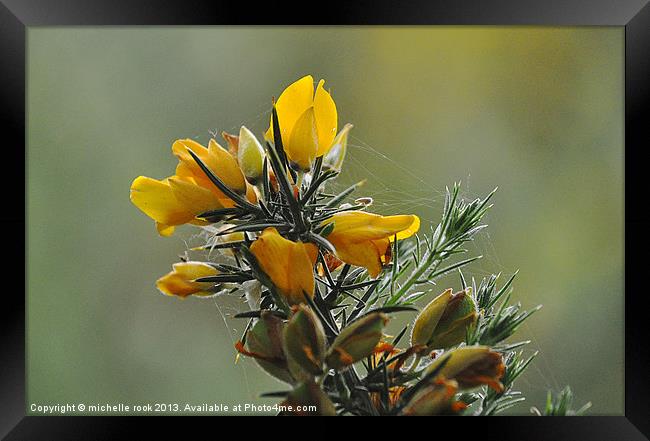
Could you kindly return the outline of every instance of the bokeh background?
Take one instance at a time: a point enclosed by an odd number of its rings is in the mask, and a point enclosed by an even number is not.
[[[464,197],[473,198],[499,187],[488,221],[490,228],[477,239],[471,251],[485,256],[466,270],[466,275],[481,278],[493,272],[507,276],[519,269],[513,296],[527,308],[545,305],[517,334],[541,353],[518,385],[529,400],[512,411],[525,415],[531,405],[543,406],[546,390],[571,385],[579,403],[593,402],[592,414],[623,414],[623,28],[456,27],[180,28],[29,28],[28,35],[27,269],[28,273],[27,362],[28,403],[274,403],[258,397],[259,392],[285,389],[246,359],[236,365],[233,347],[245,324],[229,317],[246,307],[236,298],[178,300],[158,294],[153,284],[192,242],[195,231],[185,226],[171,238],[158,238],[152,221],[129,203],[130,182],[140,174],[161,178],[172,174],[176,162],[169,150],[174,139],[190,137],[207,142],[210,129],[236,132],[242,123],[259,134],[266,128],[271,101],[289,83],[308,73],[326,80],[338,105],[340,125],[351,121],[355,126],[340,186],[367,177],[363,194],[374,196],[379,213],[414,212],[430,223],[439,219],[444,188],[461,179]],[[439,288],[459,285],[457,276],[450,276]]]

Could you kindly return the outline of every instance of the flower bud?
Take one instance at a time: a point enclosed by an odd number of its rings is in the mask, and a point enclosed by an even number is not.
[[[457,406],[453,406],[453,398],[458,388],[457,381],[451,380],[439,379],[426,386],[414,394],[401,412],[402,415],[411,416],[429,416],[438,415],[444,413],[448,413]]]
[[[454,349],[446,356],[442,356],[427,367],[426,374],[429,374],[439,369],[437,375],[450,379],[456,380],[461,388],[471,388],[485,384],[499,393],[503,391],[503,386],[499,380],[503,375],[505,370],[502,354],[492,351],[486,346],[467,346]]]
[[[311,381],[299,384],[293,391],[291,391],[282,405],[291,406],[293,410],[287,410],[283,415],[302,415],[325,416],[336,416],[336,410],[333,404],[329,398],[316,383]],[[308,406],[315,406],[315,410],[310,410]],[[296,409],[300,406],[300,410]]]
[[[383,328],[388,321],[388,317],[384,313],[373,312],[353,322],[341,331],[332,344],[328,352],[326,360],[328,367],[335,369],[340,369],[348,366],[372,354],[382,335]]]
[[[239,165],[248,181],[254,184],[258,181],[262,174],[265,153],[261,144],[249,129],[244,126],[240,128],[237,156]]]
[[[248,350],[246,350],[241,342],[237,342],[236,349],[242,354],[254,358],[260,367],[275,378],[288,383],[294,383],[294,379],[288,369],[287,362],[283,347],[282,340],[283,331],[285,326],[283,320],[269,311],[263,311],[260,317],[247,334],[246,343]]]
[[[328,153],[323,157],[323,165],[325,169],[332,169],[340,173],[347,149],[348,134],[353,125],[348,123],[344,127],[337,135],[334,139]]]
[[[200,282],[194,281],[205,277],[216,276],[219,272],[212,266],[203,262],[188,261],[173,264],[173,270],[157,280],[156,285],[159,290],[163,293],[170,296],[177,296],[181,298],[185,298],[190,295],[202,297],[215,295],[220,288],[211,282]]]
[[[452,295],[452,290],[448,289],[430,302],[419,314],[416,319],[411,334],[411,346],[424,345],[431,349],[445,349],[463,342],[466,336],[467,328],[477,320],[476,305],[467,290]]]
[[[320,375],[323,371],[323,362],[325,357],[326,345],[326,339],[324,330],[320,321],[313,311],[307,306],[303,304],[293,308],[295,312],[285,327],[284,332],[284,347],[289,363],[289,369],[293,372],[296,367],[312,375]]]

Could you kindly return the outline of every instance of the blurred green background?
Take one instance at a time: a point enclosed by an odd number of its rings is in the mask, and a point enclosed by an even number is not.
[[[291,82],[308,73],[326,80],[339,108],[339,124],[354,122],[350,151],[339,186],[368,177],[363,194],[375,197],[375,212],[414,212],[430,223],[439,219],[444,187],[462,179],[464,196],[474,198],[500,186],[487,220],[490,226],[474,243],[474,251],[485,256],[465,272],[480,278],[495,271],[509,275],[519,268],[513,296],[526,307],[545,305],[518,333],[542,353],[518,384],[529,400],[512,412],[526,414],[531,405],[543,406],[546,390],[571,385],[579,403],[593,401],[592,414],[623,414],[623,28],[456,27],[180,28],[30,28],[28,32],[28,148],[27,156],[28,263],[28,403],[275,403],[258,397],[259,392],[285,389],[246,359],[235,365],[233,345],[245,324],[228,316],[246,307],[236,298],[178,300],[157,293],[154,283],[192,242],[194,230],[184,226],[171,238],[159,238],[150,219],[129,203],[129,183],[140,174],[160,178],[173,174],[172,140],[190,137],[206,142],[212,129],[236,132],[242,123],[259,134],[266,128],[271,101]],[[439,284],[459,287],[457,275]]]

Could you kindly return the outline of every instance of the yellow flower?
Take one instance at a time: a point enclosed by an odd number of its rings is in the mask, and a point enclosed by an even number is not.
[[[192,150],[210,169],[217,176],[230,188],[239,193],[244,194],[249,201],[256,202],[257,198],[253,188],[246,181],[236,159],[228,152],[211,139],[208,149],[193,140],[186,139],[173,142],[172,151],[179,160],[175,175],[161,180],[140,176],[133,181],[130,191],[130,200],[143,212],[156,221],[156,226],[159,233],[164,236],[172,235],[176,226],[188,223],[204,225],[205,221],[195,218],[200,214],[212,210],[234,206],[234,202],[213,184],[190,155],[188,149]]]
[[[197,185],[191,181],[174,176],[161,180],[140,176],[133,181],[130,192],[131,201],[142,211],[156,221],[156,226],[160,235],[167,236],[173,234],[175,226],[187,223],[202,224],[202,221],[194,218],[199,214],[211,210],[223,208],[226,201],[225,196],[222,200],[213,192]]]
[[[296,242],[283,238],[275,228],[270,227],[265,230],[250,247],[250,251],[255,256],[261,269],[270,279],[273,284],[290,305],[304,303],[303,291],[311,297],[314,295],[315,283],[313,268],[317,255],[317,247],[310,243]]]
[[[326,238],[335,247],[338,258],[349,264],[366,267],[371,277],[376,277],[381,271],[383,266],[390,261],[390,244],[396,235],[398,240],[407,238],[419,231],[420,219],[414,215],[407,215],[385,216],[359,211],[339,212],[324,222],[325,225],[334,222],[334,228]]]
[[[275,105],[284,149],[292,165],[304,171],[308,171],[314,159],[327,153],[331,147],[337,131],[337,113],[336,106],[331,96],[324,88],[324,80],[320,80],[314,94],[314,81],[312,76],[308,75],[300,79],[289,86],[282,92]],[[273,140],[272,122],[266,134],[266,139]]]
[[[203,296],[209,296],[215,294],[209,289],[215,285],[209,282],[194,282],[195,279],[217,275],[218,271],[213,267],[205,263],[189,261],[191,262],[180,262],[173,265],[173,270],[159,279],[156,284],[158,289],[164,294],[184,298],[190,295]]]
[[[188,150],[192,150],[213,173],[231,189],[241,194],[245,194],[246,190],[246,180],[238,164],[237,159],[221,146],[213,138],[209,142],[208,149],[197,142],[190,139],[183,140],[177,140],[172,146],[172,152],[179,159],[179,163],[176,169],[176,176],[191,178],[195,180],[197,184],[210,189],[214,188],[217,194],[221,193],[209,179],[202,170],[190,154]]]

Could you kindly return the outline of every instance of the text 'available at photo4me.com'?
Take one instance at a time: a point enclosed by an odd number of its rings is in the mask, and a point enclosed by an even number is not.
[[[114,414],[118,415],[131,414],[172,414],[176,413],[183,414],[276,414],[281,412],[316,413],[317,409],[315,405],[303,406],[296,406],[276,404],[230,403],[128,403],[62,403],[50,404],[30,403],[29,412],[35,415],[56,415],[77,414],[81,415]]]

